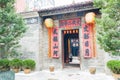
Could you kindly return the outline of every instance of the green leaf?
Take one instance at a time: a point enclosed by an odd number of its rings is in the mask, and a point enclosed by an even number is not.
[[[16,48],[13,46],[18,46],[18,40],[22,37],[26,30],[27,29],[23,20],[23,18],[16,13],[14,8],[14,4],[15,0],[0,0],[0,44],[4,44],[5,46],[0,47],[0,52],[2,52],[3,56],[10,54],[11,54],[15,51],[11,51],[17,49]],[[11,48],[15,48],[15,49],[14,49]],[[11,50],[9,49],[13,49],[12,50]]]
[[[119,30],[120,26],[120,0],[94,0],[94,6],[101,9],[102,10],[100,10],[102,14],[101,17],[102,18],[98,18],[96,19],[97,29],[96,27],[97,31],[97,38],[99,45],[100,43],[101,48],[105,50],[105,51],[114,55],[120,56],[120,28]]]

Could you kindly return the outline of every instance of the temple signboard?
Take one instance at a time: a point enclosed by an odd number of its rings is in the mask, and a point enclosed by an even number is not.
[[[79,26],[81,25],[81,21],[80,18],[73,18],[75,19],[62,20],[59,21],[59,25],[60,23],[59,28],[64,28],[69,27],[70,28],[74,27]]]

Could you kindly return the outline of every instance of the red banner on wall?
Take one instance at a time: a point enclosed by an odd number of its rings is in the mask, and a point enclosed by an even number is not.
[[[83,37],[83,53],[85,58],[89,58],[92,57],[92,50],[93,52],[92,48],[93,50],[92,45],[92,30],[91,29],[92,27],[86,24],[85,23],[82,27]]]
[[[60,29],[61,28],[72,27],[80,26],[81,25],[81,21],[80,18],[73,18],[75,19],[62,20],[59,21],[60,26],[59,24]]]
[[[51,49],[52,57],[55,58],[59,58],[59,49],[58,36],[58,27],[54,28],[53,27],[51,38],[52,36],[51,40],[52,38],[51,43]]]

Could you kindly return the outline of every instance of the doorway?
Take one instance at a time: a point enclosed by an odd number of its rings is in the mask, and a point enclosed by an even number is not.
[[[79,41],[79,29],[72,29],[70,30],[64,30],[62,31],[63,37],[62,36],[63,40],[63,49],[62,47],[63,51],[63,66],[64,68],[69,67],[80,67],[80,49],[79,51],[80,47],[79,44],[80,46]]]

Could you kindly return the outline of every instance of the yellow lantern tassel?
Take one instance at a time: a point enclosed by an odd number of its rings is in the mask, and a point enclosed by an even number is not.
[[[49,44],[48,51],[48,57],[51,58],[52,57],[51,54],[51,38],[52,28],[48,28],[48,46]]]
[[[93,43],[94,53],[94,57],[96,57],[96,39],[95,35],[96,35],[95,27],[96,27],[94,23],[93,26]]]

